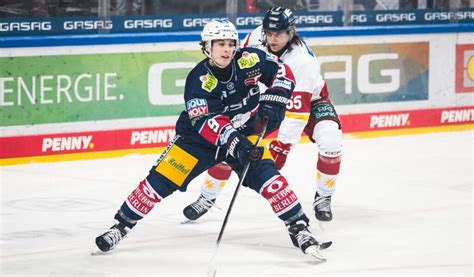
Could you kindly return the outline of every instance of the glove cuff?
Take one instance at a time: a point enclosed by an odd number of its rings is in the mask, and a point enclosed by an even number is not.
[[[244,143],[250,144],[250,143],[246,137],[236,130],[235,132],[231,133],[227,141],[227,155],[230,155],[235,158],[238,158],[237,153],[240,146],[240,144]]]
[[[266,94],[261,94],[260,97],[259,102],[266,102],[282,106],[286,106],[286,105],[289,100],[289,98],[280,95],[268,94],[264,93]]]
[[[278,140],[275,140],[270,143],[269,148],[275,152],[280,153],[286,155],[288,155],[290,150],[291,150],[292,144],[286,144]]]

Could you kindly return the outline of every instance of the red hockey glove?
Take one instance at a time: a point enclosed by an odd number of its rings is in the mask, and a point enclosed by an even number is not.
[[[291,148],[291,144],[285,144],[277,140],[275,140],[271,142],[269,146],[269,150],[275,162],[277,169],[280,170],[284,165],[286,161],[287,157],[288,154]]]

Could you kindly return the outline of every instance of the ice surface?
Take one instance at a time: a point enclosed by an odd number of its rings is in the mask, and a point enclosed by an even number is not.
[[[312,222],[310,229],[321,237],[335,241],[333,246],[323,252],[329,261],[320,265],[292,246],[284,226],[274,215],[266,200],[247,188],[240,190],[217,255],[217,276],[339,276],[473,276],[473,131],[456,132],[364,139],[345,137],[341,173],[333,200],[334,221],[327,225],[324,234],[319,231],[311,206],[315,189],[316,146],[308,143],[297,145],[290,154],[287,165],[282,172],[296,192]],[[202,177],[198,177],[190,186],[186,193],[176,193],[163,201],[143,220],[115,250],[105,255],[90,256],[94,238],[111,226],[114,213],[147,172],[157,157],[158,155],[134,155],[120,158],[53,163],[42,163],[0,167],[1,195],[0,276],[205,276],[223,218],[237,181],[234,173],[216,204],[223,210],[215,209],[196,223],[181,225],[183,207],[197,198]]]

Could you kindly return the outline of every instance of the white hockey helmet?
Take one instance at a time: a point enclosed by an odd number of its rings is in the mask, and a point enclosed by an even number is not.
[[[233,23],[226,19],[213,19],[205,25],[204,29],[201,33],[201,44],[203,47],[203,51],[205,55],[211,58],[211,53],[212,41],[215,40],[231,39],[235,40],[235,47],[234,56],[236,51],[240,48],[239,39],[237,30]]]

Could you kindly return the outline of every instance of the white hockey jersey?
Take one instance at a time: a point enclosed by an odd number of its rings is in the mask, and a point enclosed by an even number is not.
[[[312,51],[304,42],[303,45],[293,45],[291,51],[286,51],[281,55],[280,59],[288,65],[292,70],[296,81],[296,85],[291,98],[287,105],[287,109],[284,120],[279,129],[278,138],[281,142],[294,144],[298,142],[305,127],[310,117],[311,102],[316,100],[328,98],[328,92],[324,81],[320,73],[320,66],[316,57]],[[262,27],[259,26],[245,37],[241,47],[256,47],[266,51],[268,50],[262,45]]]

